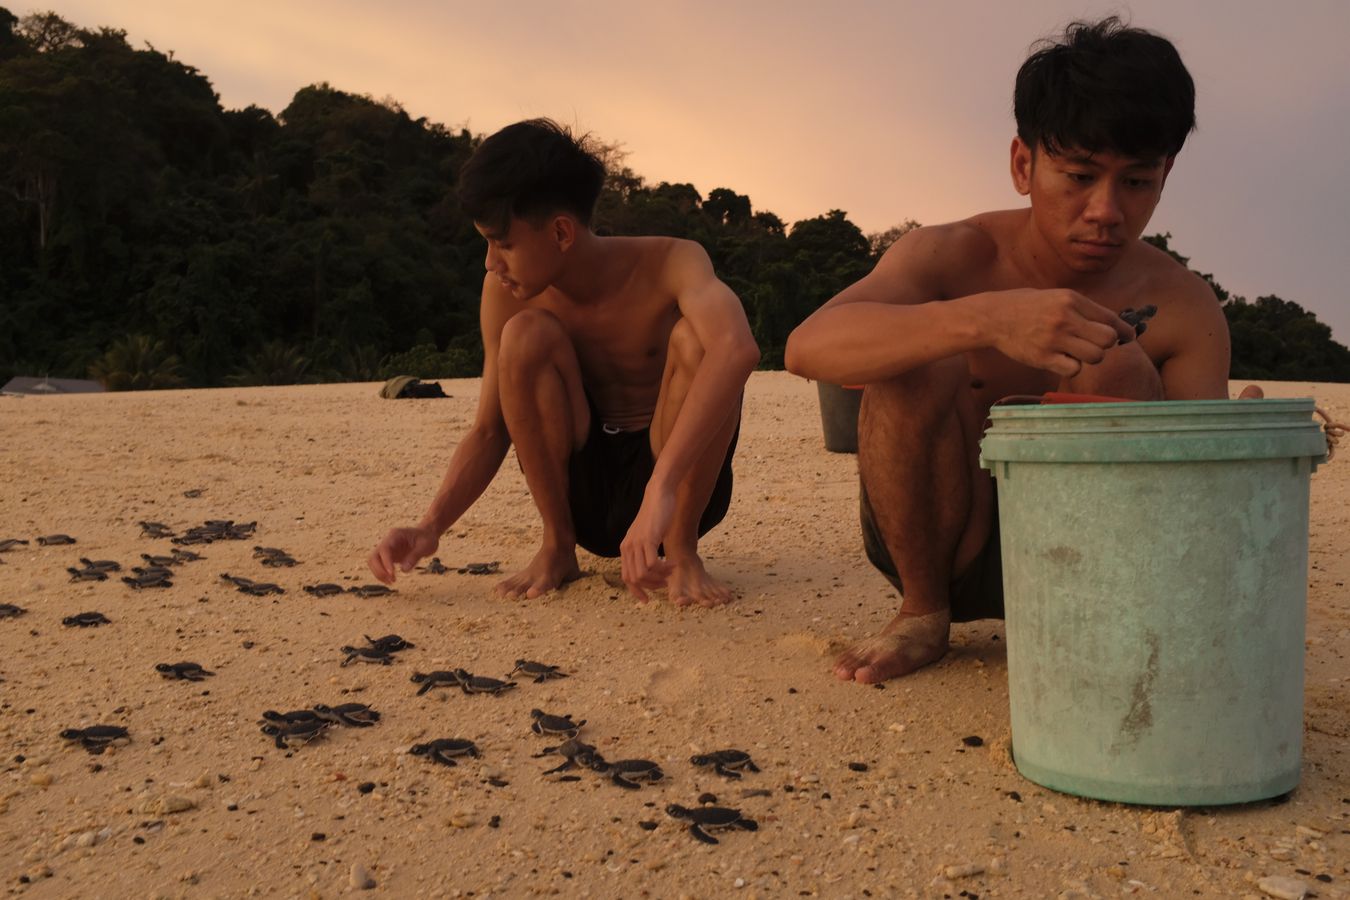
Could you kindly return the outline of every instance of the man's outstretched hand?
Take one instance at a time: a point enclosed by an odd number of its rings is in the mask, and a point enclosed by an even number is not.
[[[394,584],[397,569],[408,573],[419,560],[435,553],[439,544],[439,537],[434,531],[418,527],[398,527],[390,530],[368,558],[368,566],[377,579],[385,584]]]

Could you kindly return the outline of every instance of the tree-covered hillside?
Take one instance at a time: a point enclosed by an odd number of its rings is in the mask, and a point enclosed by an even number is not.
[[[401,372],[431,377],[477,374],[481,363],[477,310],[484,246],[454,200],[455,177],[479,136],[410,116],[395,103],[344,93],[323,84],[305,87],[276,115],[263,109],[224,110],[204,73],[152,47],[133,49],[119,29],[84,29],[50,13],[19,18],[0,7],[0,384],[14,374],[95,377],[118,389],[373,379]],[[733,190],[719,186],[704,196],[690,184],[648,184],[609,149],[610,176],[595,223],[602,233],[676,235],[700,241],[744,303],[768,367],[779,367],[789,331],[822,302],[869,270],[879,253],[913,222],[869,237],[838,210],[789,225]],[[1234,331],[1235,376],[1350,380],[1350,355],[1309,312],[1273,297],[1251,303],[1223,296]]]

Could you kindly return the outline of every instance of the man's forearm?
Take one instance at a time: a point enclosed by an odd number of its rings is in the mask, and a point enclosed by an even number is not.
[[[797,375],[836,384],[865,384],[890,379],[920,366],[955,355],[993,345],[986,331],[984,309],[988,296],[980,294],[962,298],[914,305],[855,302],[818,310],[790,335],[785,356],[786,368]]]
[[[654,467],[651,482],[655,487],[672,490],[684,480],[706,449],[711,438],[736,411],[745,385],[759,358],[758,350],[751,341],[746,345],[738,342],[724,347],[708,347],[695,372],[686,396]]]
[[[510,445],[507,435],[471,429],[457,448],[435,498],[419,523],[419,527],[431,529],[439,536],[449,529],[484,492],[499,469]]]

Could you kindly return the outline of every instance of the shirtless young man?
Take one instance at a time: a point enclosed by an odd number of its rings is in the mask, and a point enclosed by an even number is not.
[[[1014,102],[1018,133],[1011,145],[1011,181],[1031,207],[981,214],[961,222],[911,231],[889,249],[870,274],[829,301],[789,336],[786,366],[797,374],[832,383],[865,385],[859,422],[860,505],[865,547],[872,563],[903,592],[902,608],[881,633],[850,646],[835,661],[836,676],[869,684],[907,674],[944,656],[951,622],[1002,616],[1002,582],[994,480],[978,467],[979,443],[991,404],[1006,396],[1065,391],[1143,400],[1227,398],[1230,349],[1226,320],[1211,288],[1164,253],[1140,240],[1194,120],[1194,84],[1170,41],[1112,20],[1076,25],[1029,57],[1017,75]],[[1139,339],[1118,312],[1156,304],[1156,316]]]
[[[580,576],[576,545],[602,556],[622,556],[622,578],[640,600],[652,589],[665,588],[672,603],[710,606],[730,601],[731,592],[707,573],[697,551],[698,538],[722,519],[730,501],[732,456],[739,427],[742,391],[760,356],[739,300],[715,275],[706,252],[695,242],[659,237],[599,237],[589,229],[605,173],[601,162],[566,131],[544,119],[510,125],[484,141],[460,172],[459,198],[488,244],[480,313],[485,362],[476,420],[454,453],[439,490],[418,526],[392,528],[367,560],[372,573],[386,583],[436,551],[441,537],[488,487],[512,442],[543,524],[542,546],[527,567],[497,586],[502,595],[536,597]]]

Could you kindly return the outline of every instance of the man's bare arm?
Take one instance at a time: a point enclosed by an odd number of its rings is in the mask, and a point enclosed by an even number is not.
[[[995,249],[991,240],[968,222],[913,230],[891,246],[870,275],[841,292],[804,321],[789,337],[785,360],[788,370],[806,377],[841,384],[864,384],[891,378],[940,359],[973,350],[993,347],[1016,361],[1064,376],[1075,375],[1084,363],[1097,363],[1118,340],[1133,340],[1133,331],[1113,313],[1074,291],[1022,289],[953,296],[949,287],[965,271],[986,265]]]
[[[1231,347],[1228,326],[1220,304],[1210,288],[1198,278],[1187,273],[1187,282],[1179,297],[1168,306],[1169,330],[1176,348],[1163,362],[1160,368],[1165,400],[1224,399],[1228,398],[1228,382],[1231,360]]]
[[[499,469],[510,445],[499,398],[497,361],[501,332],[506,322],[520,307],[493,278],[487,277],[484,282],[480,313],[480,324],[484,347],[484,366],[478,406],[473,423],[455,450],[437,493],[418,525],[412,528],[394,528],[386,535],[368,560],[369,567],[380,581],[392,583],[397,569],[408,571],[420,558],[434,554],[440,538],[484,492]]]
[[[704,454],[712,435],[718,432],[737,407],[746,382],[761,357],[739,299],[715,274],[704,248],[691,242],[679,242],[672,250],[667,265],[667,285],[675,293],[682,316],[694,330],[705,352],[696,372],[682,407],[657,460],[649,483],[656,489],[673,491],[688,475],[697,460]]]

